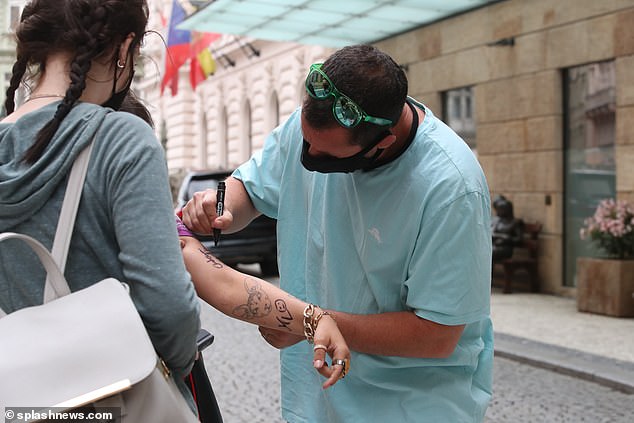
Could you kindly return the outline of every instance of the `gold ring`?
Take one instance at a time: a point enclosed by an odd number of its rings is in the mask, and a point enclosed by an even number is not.
[[[325,351],[329,350],[328,349],[328,347],[322,344],[315,344],[313,348],[313,351],[317,351],[319,349],[323,349]]]

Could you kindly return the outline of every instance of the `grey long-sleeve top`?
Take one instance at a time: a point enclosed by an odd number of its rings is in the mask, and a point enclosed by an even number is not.
[[[164,153],[151,128],[139,118],[128,113],[113,112],[96,105],[85,103],[78,104],[65,119],[41,159],[31,166],[20,161],[25,151],[33,142],[38,131],[53,115],[58,103],[53,103],[20,118],[16,123],[0,123],[0,232],[11,231],[30,235],[51,248],[69,172],[76,156],[97,131],[70,247],[65,275],[73,292],[108,277],[114,277],[129,284],[131,296],[141,316],[157,351],[172,370],[177,380],[190,370],[195,353],[195,339],[200,325],[198,299],[183,262],[176,232]],[[0,306],[7,312],[42,302],[45,275],[34,254],[18,241],[10,240],[0,244]]]

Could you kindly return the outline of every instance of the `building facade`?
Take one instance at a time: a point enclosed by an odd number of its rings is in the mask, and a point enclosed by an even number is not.
[[[9,84],[12,73],[12,68],[15,61],[15,53],[14,30],[15,26],[19,21],[20,16],[26,0],[0,0],[0,23],[1,27],[0,36],[0,78],[2,78],[3,88],[0,93],[0,105],[4,105],[6,89]],[[22,89],[17,92],[17,102],[20,102],[24,97],[25,90]]]

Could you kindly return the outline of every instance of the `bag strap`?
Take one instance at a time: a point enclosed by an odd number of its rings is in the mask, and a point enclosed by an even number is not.
[[[81,196],[90,157],[93,146],[94,136],[90,143],[78,156],[75,161],[71,170],[59,218],[51,254],[63,275],[65,267],[77,212]],[[48,274],[45,286],[43,303],[46,303],[56,298],[70,294],[70,289],[65,279],[55,280],[51,278]]]
[[[17,239],[21,240],[31,247],[32,250],[36,253],[45,269],[52,283],[56,285],[67,285],[67,284],[62,273],[54,259],[48,250],[40,242],[29,236],[10,232],[0,233],[0,242],[10,239]],[[0,308],[0,318],[5,316],[6,312]]]
[[[71,170],[59,218],[51,253],[61,272],[64,273],[66,263],[75,221],[85,179],[96,132],[90,143],[76,158]],[[70,289],[65,279],[52,279],[48,273],[45,286],[43,303],[46,303],[56,298],[70,294]]]

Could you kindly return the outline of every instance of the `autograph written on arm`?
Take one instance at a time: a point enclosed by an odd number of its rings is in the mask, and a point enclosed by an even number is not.
[[[239,318],[250,320],[267,316],[273,311],[272,301],[262,287],[262,282],[249,277],[245,277],[243,284],[247,294],[247,298],[246,303],[239,305],[233,309],[233,314]],[[273,303],[278,315],[275,316],[279,329],[285,329],[290,332],[291,330],[290,326],[294,319],[284,299],[276,299]],[[225,265],[215,257],[207,249],[201,248],[199,250],[204,256],[207,262],[216,269],[222,269]]]

